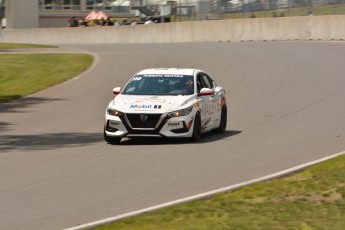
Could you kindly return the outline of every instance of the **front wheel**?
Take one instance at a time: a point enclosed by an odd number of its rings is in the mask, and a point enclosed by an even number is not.
[[[201,119],[199,114],[196,114],[194,121],[193,128],[193,133],[191,138],[191,142],[192,141],[196,142],[200,140],[201,136]]]
[[[221,113],[220,124],[218,128],[217,128],[213,130],[217,133],[225,133],[227,124],[227,108],[228,107],[224,106],[223,105]]]
[[[111,144],[119,144],[121,141],[121,137],[116,137],[108,136],[104,130],[104,137],[105,141]]]

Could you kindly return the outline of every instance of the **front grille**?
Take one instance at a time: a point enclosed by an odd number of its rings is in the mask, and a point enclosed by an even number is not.
[[[145,114],[147,117],[148,118],[144,121],[141,120],[141,118],[142,114],[126,114],[128,120],[132,128],[155,128],[162,114]]]

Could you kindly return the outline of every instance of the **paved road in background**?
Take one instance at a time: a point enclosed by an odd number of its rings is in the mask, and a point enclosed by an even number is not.
[[[89,51],[97,55],[97,65],[83,76],[0,107],[0,229],[13,230],[24,229],[28,230],[61,229],[102,219],[217,189],[273,173],[345,150],[345,64],[345,43],[309,42],[250,42],[242,43],[158,44],[108,45],[79,45],[62,47]],[[186,143],[182,141],[163,141],[159,139],[142,139],[138,140],[124,139],[120,146],[107,145],[102,138],[104,112],[109,101],[113,98],[112,89],[116,86],[123,86],[135,72],[145,67],[194,67],[206,71],[222,86],[227,90],[228,114],[228,125],[226,134],[205,135],[199,143]]]

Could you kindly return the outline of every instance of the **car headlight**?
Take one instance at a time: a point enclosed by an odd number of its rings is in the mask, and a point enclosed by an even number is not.
[[[115,116],[119,116],[117,117],[121,116],[122,113],[121,112],[114,109],[110,107],[108,107],[107,112],[107,114]]]
[[[169,117],[176,117],[185,116],[189,115],[192,111],[193,110],[193,106],[190,106],[190,107],[180,110],[171,112],[169,113],[168,114]]]

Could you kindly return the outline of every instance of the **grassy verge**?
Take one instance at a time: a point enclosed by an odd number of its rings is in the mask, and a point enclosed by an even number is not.
[[[286,177],[251,185],[229,193],[221,194],[204,199],[175,206],[153,212],[122,220],[93,229],[96,230],[114,230],[118,229],[135,230],[154,230],[158,229],[173,230],[198,230],[237,229],[241,230],[250,229],[290,229],[303,230],[322,229],[343,230],[345,225],[345,154],[338,157],[308,168],[302,172]]]
[[[91,64],[94,58],[90,55],[82,54],[0,54],[0,103],[2,103],[25,96],[52,86],[62,82],[75,76],[86,70]]]
[[[28,44],[24,44],[8,43],[0,43],[0,50],[3,49],[21,49],[26,48],[24,49],[37,48],[57,48],[57,46],[45,45]]]

